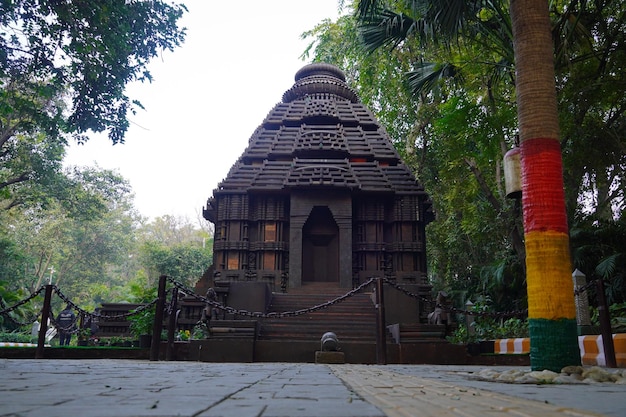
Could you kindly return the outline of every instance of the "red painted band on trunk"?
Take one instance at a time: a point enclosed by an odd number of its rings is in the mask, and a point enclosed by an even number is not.
[[[565,195],[563,187],[562,159],[560,145],[557,139],[538,138],[522,141],[521,146],[522,195],[524,217],[524,228],[526,233],[533,231],[554,231],[568,233],[567,220],[565,206]]]

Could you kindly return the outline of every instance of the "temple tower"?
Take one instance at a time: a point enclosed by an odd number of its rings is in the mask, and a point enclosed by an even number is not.
[[[315,63],[304,67],[296,73],[295,82],[252,135],[248,146],[210,197],[203,213],[204,217],[215,225],[213,277],[214,281],[267,283],[273,291],[286,291],[311,283],[348,289],[372,276],[385,276],[400,284],[416,286],[427,293],[429,288],[426,277],[425,225],[433,219],[429,197],[395,150],[388,135],[346,82],[343,72],[330,64]]]

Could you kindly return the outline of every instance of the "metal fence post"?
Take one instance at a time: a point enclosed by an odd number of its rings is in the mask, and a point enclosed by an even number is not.
[[[608,367],[613,368],[617,367],[610,319],[610,315],[607,304],[604,289],[603,279],[596,280],[597,284],[598,307],[600,326],[603,343],[606,365]]]
[[[166,283],[167,275],[161,275],[159,279],[158,291],[155,315],[150,354],[150,361],[158,361],[159,357],[160,343],[161,333],[163,325],[163,317],[166,294]]]
[[[169,318],[168,323],[168,329],[167,335],[168,337],[167,342],[166,357],[166,361],[170,361],[173,360],[174,345],[174,341],[177,313],[176,315],[177,310],[178,288],[174,287],[172,291],[171,309]]]
[[[52,285],[46,285],[45,288],[44,302],[41,314],[42,315],[40,329],[39,328],[38,341],[37,346],[35,354],[35,359],[44,359],[44,352],[45,340],[51,305],[51,299],[53,287]]]

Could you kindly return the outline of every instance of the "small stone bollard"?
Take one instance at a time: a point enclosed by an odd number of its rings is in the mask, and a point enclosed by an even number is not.
[[[339,341],[335,333],[331,332],[325,332],[321,339],[321,350],[315,352],[315,363],[332,364],[341,364],[345,363],[345,356],[344,352],[339,352]]]
[[[339,342],[337,337],[335,333],[331,332],[327,332],[322,336],[321,341],[321,350],[324,351],[337,351],[339,346]]]

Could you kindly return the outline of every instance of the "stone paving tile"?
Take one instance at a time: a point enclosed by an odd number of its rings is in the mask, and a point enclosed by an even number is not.
[[[434,380],[457,385],[461,384],[466,387],[481,391],[494,392],[549,404],[559,407],[585,410],[609,417],[626,417],[626,385],[606,384],[593,384],[592,386],[585,384],[570,385],[550,384],[537,385],[533,384],[514,384],[483,381],[472,379],[470,377],[487,367],[481,366],[430,366],[408,365],[388,365],[383,369],[410,376],[415,376],[429,380]],[[488,367],[494,370],[528,370],[527,367]]]
[[[83,417],[167,417],[171,416],[238,417],[381,417],[434,416],[441,417],[566,416],[587,417],[601,414],[612,417],[625,417],[624,408],[626,386],[523,386],[470,380],[466,376],[477,370],[470,367],[399,365],[386,366],[290,364],[212,364],[208,363],[89,360],[0,360],[0,417],[65,417],[72,415]],[[594,404],[602,410],[598,414],[573,409],[586,407]],[[584,407],[574,407],[583,401]]]
[[[378,406],[387,415],[407,416],[418,415],[422,417],[481,417],[507,414],[522,417],[554,417],[561,416],[596,417],[602,414],[548,404],[493,392],[469,388],[464,386],[454,385],[432,379],[425,379],[393,372],[385,368],[362,365],[329,365],[336,375],[363,396],[371,403]]]
[[[221,364],[102,360],[98,361],[0,360],[0,417],[65,417],[69,415],[107,417],[139,416],[144,417],[192,416],[310,417],[324,415],[340,417],[385,417],[382,412],[348,388],[324,365],[304,364]]]
[[[211,407],[210,409],[196,415],[199,417],[257,417],[262,416],[267,407],[267,404],[231,404],[229,405]]]
[[[323,416],[348,417],[352,416],[373,417],[385,417],[379,410],[349,390],[324,366],[299,364],[301,365],[283,365],[283,368],[271,376],[235,393],[216,406],[206,410],[200,416],[224,416],[253,415],[259,417],[306,417]]]

